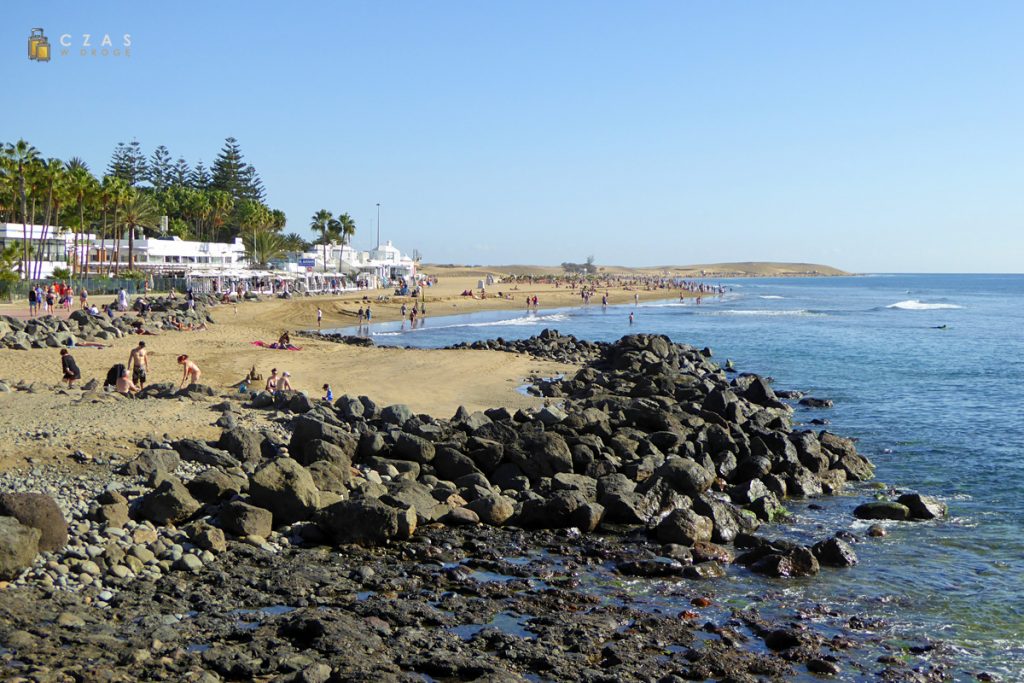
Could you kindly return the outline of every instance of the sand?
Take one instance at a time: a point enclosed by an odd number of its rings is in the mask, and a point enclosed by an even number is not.
[[[130,350],[143,338],[151,354],[150,382],[181,381],[181,370],[175,358],[185,352],[197,362],[203,373],[202,382],[226,393],[254,367],[266,378],[272,368],[290,372],[294,388],[319,397],[326,381],[336,394],[366,395],[383,404],[407,403],[414,411],[449,418],[461,404],[472,410],[501,406],[516,408],[540,405],[543,401],[516,390],[531,376],[547,377],[574,371],[574,367],[502,352],[363,348],[295,336],[301,351],[280,351],[256,348],[251,341],[275,341],[283,331],[315,328],[317,306],[324,311],[323,328],[355,325],[357,309],[366,305],[361,292],[338,296],[323,296],[222,305],[212,309],[215,322],[206,331],[176,332],[114,340],[108,349],[76,348],[73,352],[85,379],[102,379],[112,364],[127,363]],[[19,351],[1,349],[0,378],[8,384],[36,383],[36,391],[0,392],[0,469],[24,464],[29,459],[68,458],[77,448],[93,455],[124,449],[142,436],[166,434],[171,437],[215,438],[219,431],[212,423],[220,415],[208,403],[157,399],[109,403],[81,403],[81,390],[61,391],[58,349]],[[526,312],[525,297],[537,295],[541,309],[581,305],[579,291],[550,284],[494,284],[482,300],[460,295],[490,274],[502,274],[499,269],[433,266],[425,271],[440,277],[438,285],[426,289],[427,318],[486,310],[508,310],[511,316]],[[619,287],[600,288],[598,298],[607,291],[611,304],[629,303],[636,294],[644,301],[679,297],[679,291]],[[403,301],[411,305],[413,299],[393,297],[390,290],[376,290],[368,296],[376,321],[397,320]],[[0,314],[26,316],[25,303],[0,305]],[[253,411],[242,416],[255,425],[264,424],[270,412]],[[388,301],[377,302],[377,296],[390,296]],[[499,291],[514,298],[497,298]],[[108,297],[92,297],[102,304]]]

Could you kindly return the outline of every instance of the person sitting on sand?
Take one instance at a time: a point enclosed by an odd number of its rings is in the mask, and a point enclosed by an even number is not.
[[[292,391],[294,390],[290,382],[290,373],[286,371],[282,373],[282,374],[278,383],[278,391]]]
[[[276,393],[279,378],[277,372],[277,368],[272,368],[271,373],[267,380],[265,390],[270,393]]]
[[[324,399],[326,401],[329,403],[333,403],[334,397],[333,392],[329,384],[324,384],[322,388],[326,393]]]
[[[181,387],[186,386],[186,383],[191,384],[197,384],[201,376],[201,371],[196,363],[190,359],[186,354],[178,355],[177,363],[183,366],[183,378],[181,383]]]
[[[134,384],[129,376],[128,370],[126,368],[121,374],[116,383],[116,391],[126,396],[133,396],[140,391],[140,388]]]
[[[287,349],[290,345],[290,334],[286,330],[279,338],[278,343],[278,347],[282,349]]]
[[[74,381],[81,379],[81,372],[77,365],[76,361],[67,349],[62,349],[60,352],[63,375],[63,381],[67,381],[68,389],[72,387]]]

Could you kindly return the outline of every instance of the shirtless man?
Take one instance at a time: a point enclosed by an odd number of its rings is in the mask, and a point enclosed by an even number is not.
[[[147,378],[147,374],[149,369],[148,356],[144,341],[139,341],[138,346],[131,351],[129,357],[128,367],[132,372],[132,382],[138,385],[139,389],[143,388]]]
[[[140,391],[140,388],[133,383],[128,374],[128,370],[126,369],[117,380],[116,387],[116,391],[126,396],[132,396]]]
[[[288,371],[284,371],[281,376],[277,386],[279,391],[292,391],[293,388],[290,382],[290,374]]]
[[[183,378],[181,384],[182,388],[189,384],[193,384],[198,383],[201,376],[201,372],[197,364],[186,355],[183,354],[177,357],[178,364],[183,365]]]

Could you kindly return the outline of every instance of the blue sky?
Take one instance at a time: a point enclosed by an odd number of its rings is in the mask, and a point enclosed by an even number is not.
[[[47,156],[82,156],[96,171],[105,167],[116,141],[138,139],[147,153],[164,143],[174,156],[209,163],[228,135],[236,137],[265,180],[271,205],[288,213],[288,231],[304,232],[317,208],[349,212],[357,221],[356,246],[372,246],[377,201],[381,203],[382,237],[437,263],[558,263],[593,255],[604,264],[647,265],[749,260],[812,261],[857,271],[1020,272],[1024,269],[1024,96],[1023,4],[992,2],[676,2],[176,2],[22,2],[5,5],[0,64],[6,104],[0,112],[0,140],[28,139]],[[55,47],[60,33],[71,33],[73,44],[131,33],[130,58],[58,56],[45,65],[26,58],[27,34],[41,25]]]

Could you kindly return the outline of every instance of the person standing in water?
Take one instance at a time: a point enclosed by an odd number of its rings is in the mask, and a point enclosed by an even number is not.
[[[632,325],[634,324],[634,312],[631,311],[629,315],[629,324]]]

